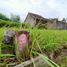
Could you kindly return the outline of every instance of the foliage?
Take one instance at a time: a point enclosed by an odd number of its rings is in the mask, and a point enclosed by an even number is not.
[[[61,44],[67,41],[66,35],[67,37],[67,31],[65,30],[49,30],[41,29],[43,30],[37,29],[32,29],[34,30],[30,30],[31,36],[33,41],[35,41],[34,44],[36,44],[34,45],[39,44],[42,50],[50,51],[54,50],[53,51],[60,46],[64,44]],[[34,47],[35,47],[36,46],[34,46]]]
[[[63,17],[62,22],[66,22],[66,18],[64,18]]]
[[[15,55],[9,54],[0,54],[0,57],[15,57]]]
[[[45,51],[54,50],[60,46],[62,46],[64,42],[65,43],[67,40],[67,36],[66,38],[67,34],[67,31],[65,30],[49,30],[41,29],[33,28],[35,29],[30,29],[16,28],[11,28],[9,29],[20,30],[28,30],[30,33],[31,39],[33,43],[35,48],[37,47],[37,44],[39,44],[42,50],[47,50]],[[0,36],[0,42],[1,42],[3,34],[3,32],[7,29],[9,28],[0,28],[0,33],[1,31]],[[35,45],[36,45],[36,46],[35,47]]]
[[[10,19],[4,15],[5,14],[0,13],[0,27],[15,27],[13,26],[18,27],[20,27],[21,23],[20,22],[20,16],[16,15],[11,15],[11,18]]]
[[[19,27],[21,23],[19,22],[17,22],[7,21],[0,19],[0,27],[15,27],[13,26],[18,27]]]
[[[20,16],[11,14],[11,20],[14,22],[19,22],[20,20]]]
[[[5,14],[0,13],[0,19],[5,20],[11,20],[9,18],[4,15]]]
[[[32,41],[32,51],[35,51],[41,53],[45,51],[48,52],[54,51],[60,47],[63,46],[64,43],[67,42],[67,36],[66,38],[67,34],[67,31],[65,30],[51,30],[39,29],[35,28],[31,29],[32,28],[27,29],[19,28],[14,27],[9,29],[18,30],[26,30],[30,32],[30,36]],[[2,42],[3,32],[7,29],[9,28],[0,28],[0,33],[1,31],[0,36],[0,44]],[[31,52],[32,55],[37,55],[35,54]],[[44,56],[43,58],[45,58]],[[42,55],[41,54],[41,56],[42,56]]]
[[[41,54],[39,54],[43,60],[47,62],[47,64],[51,66],[52,67],[61,67],[55,63],[46,56]]]
[[[31,24],[27,22],[23,22],[22,25],[23,28],[33,28]]]

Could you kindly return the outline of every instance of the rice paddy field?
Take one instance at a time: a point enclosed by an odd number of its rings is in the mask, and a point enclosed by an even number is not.
[[[40,50],[42,52],[48,54],[46,55],[50,54],[51,56],[52,52],[53,52],[60,49],[62,50],[65,46],[65,49],[67,49],[67,30],[49,30],[41,29],[33,28],[35,29],[30,29],[16,28],[17,27],[9,28],[3,27],[1,28],[0,29],[0,56],[2,54],[1,51],[1,45],[3,37],[3,35],[4,31],[8,29],[19,30],[26,30],[30,32],[30,37],[33,44],[33,50],[39,51]],[[56,63],[61,67],[67,67],[67,55],[64,55],[61,60],[60,60]],[[55,60],[54,58],[53,60]],[[62,63],[61,61],[62,59]],[[58,52],[59,52],[59,51],[58,50]]]

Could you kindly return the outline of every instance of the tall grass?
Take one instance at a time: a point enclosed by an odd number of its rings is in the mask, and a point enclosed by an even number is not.
[[[33,43],[34,41],[34,47],[37,48],[37,44],[39,44],[42,50],[47,50],[45,51],[54,50],[58,48],[58,47],[63,45],[63,43],[67,42],[67,30],[52,30],[38,29],[25,29],[13,27],[14,28],[10,28],[10,29],[17,30],[26,30],[30,32],[30,36]],[[7,29],[9,28],[3,28],[5,27],[1,28],[0,29],[0,44],[2,42],[3,32]]]
[[[51,50],[55,50],[55,47],[57,50],[58,47],[63,45],[64,42],[67,42],[67,36],[66,38],[67,34],[67,31],[65,30],[46,30],[42,29],[44,30],[36,29],[32,29],[34,30],[30,30],[31,35],[33,42],[34,40],[36,41],[37,40],[37,42],[40,46],[42,50],[48,50],[46,51]],[[35,45],[36,47],[36,44]],[[35,40],[35,39],[36,39],[36,40]]]
[[[52,51],[53,51],[57,49],[61,46],[63,46],[64,43],[67,42],[67,30],[52,30],[38,29],[34,29],[36,28],[30,29],[25,29],[13,27],[14,28],[10,28],[10,29],[17,30],[26,30],[30,32],[30,34],[31,40],[33,44],[32,47],[33,47],[32,50],[33,51],[40,52],[41,53],[45,51],[49,52]],[[9,28],[3,28],[5,27],[1,28],[0,29],[0,44],[2,42],[3,34],[3,32],[7,29]],[[31,53],[33,55],[32,51]],[[42,56],[44,58],[41,54],[40,56]],[[33,59],[32,58],[32,60],[33,60]],[[34,64],[34,66],[35,66],[35,65]]]
[[[20,27],[20,25],[23,25],[19,22],[15,22],[8,20],[7,21],[5,20],[0,19],[0,27]]]

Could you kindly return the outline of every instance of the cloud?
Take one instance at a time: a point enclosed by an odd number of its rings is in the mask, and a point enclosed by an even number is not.
[[[56,8],[58,5],[57,0],[47,0],[47,2],[46,3],[48,7],[52,8]]]
[[[6,13],[6,15],[12,14],[11,13],[20,15],[23,19],[25,18],[28,12],[30,12],[38,14],[43,16],[44,17],[48,17],[46,18],[53,17],[67,17],[67,12],[66,14],[67,10],[67,0],[64,1],[64,0],[59,1],[61,0],[0,0],[0,12]]]
[[[33,5],[37,5],[41,4],[43,0],[30,0],[30,1]]]

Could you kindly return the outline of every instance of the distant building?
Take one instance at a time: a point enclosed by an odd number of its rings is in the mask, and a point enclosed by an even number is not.
[[[41,28],[52,29],[67,29],[67,23],[63,21],[59,21],[59,20],[55,18],[56,19],[48,19],[36,14],[30,13],[29,12],[24,22],[28,22],[29,23],[34,27],[39,26],[40,28],[43,27]]]
[[[47,22],[47,28],[50,29],[67,29],[67,23],[63,21],[59,21],[58,19],[51,19],[51,22]]]

